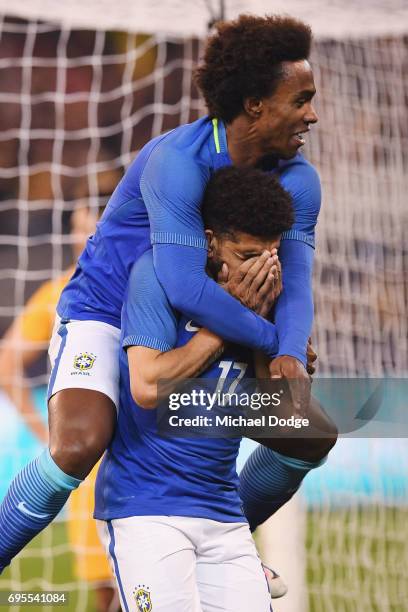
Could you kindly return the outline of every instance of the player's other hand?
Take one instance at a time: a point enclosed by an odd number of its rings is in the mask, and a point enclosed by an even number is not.
[[[225,290],[247,307],[264,317],[268,315],[275,301],[282,290],[282,280],[281,265],[278,258],[276,249],[273,249],[271,253],[266,250],[261,256],[250,258],[244,262],[232,272],[229,271],[228,266],[224,263],[218,278],[218,282],[223,286]]]
[[[297,359],[291,356],[285,355],[277,357],[270,362],[269,367],[270,375],[272,379],[286,378],[288,384],[291,397],[294,414],[303,417],[307,416],[308,409],[310,404],[311,392],[311,380],[309,375],[302,363]]]
[[[317,359],[317,354],[314,349],[311,338],[309,336],[307,347],[306,355],[307,359],[307,363],[306,368],[307,372],[311,377],[314,374],[316,369],[315,362]]]

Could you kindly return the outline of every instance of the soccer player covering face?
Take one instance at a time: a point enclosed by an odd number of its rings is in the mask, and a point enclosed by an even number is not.
[[[97,479],[95,517],[101,520],[100,531],[115,572],[124,610],[134,609],[134,600],[138,610],[227,612],[270,611],[270,597],[264,573],[243,510],[236,467],[240,438],[184,437],[163,437],[158,433],[157,414],[159,380],[167,379],[165,393],[172,393],[183,380],[200,376],[193,388],[200,389],[200,382],[223,383],[225,388],[239,381],[237,392],[256,377],[263,376],[262,362],[268,359],[249,348],[225,341],[172,307],[155,273],[152,250],[148,250],[132,267],[122,315],[120,366],[120,405],[116,432],[104,458]],[[290,196],[272,176],[255,169],[243,170],[231,167],[219,170],[210,180],[202,207],[206,235],[208,239],[207,274],[216,282],[225,283],[226,270],[232,274],[244,265],[248,269],[241,286],[242,300],[260,313],[269,314],[280,289],[280,264],[276,256],[270,256],[279,246],[282,234],[293,224],[293,209]],[[281,455],[267,448],[278,466],[276,477],[281,477],[285,468],[292,493],[299,485]],[[222,408],[223,413],[236,414],[237,407]],[[207,412],[203,404],[201,413],[213,416],[217,409]],[[327,452],[332,442],[323,439]],[[264,264],[272,258],[272,269]]]
[[[61,323],[53,339],[51,357],[54,364],[49,387],[50,447],[15,478],[0,511],[0,570],[33,537],[51,521],[102,454],[112,437],[118,403],[118,358],[121,310],[131,267],[152,245],[155,273],[172,307],[227,340],[262,351],[271,358],[270,375],[306,381],[306,347],[313,316],[311,277],[314,248],[314,230],[320,206],[320,185],[316,171],[299,153],[306,132],[318,119],[311,103],[316,90],[308,60],[312,34],[307,26],[290,18],[241,16],[237,21],[222,23],[207,44],[204,60],[197,72],[197,82],[206,102],[210,115],[152,140],[143,148],[114,192],[93,237],[88,241],[75,273],[61,297],[57,310]],[[222,287],[205,274],[207,251],[200,206],[207,182],[218,168],[232,165],[243,168],[257,166],[276,175],[294,199],[294,223],[282,235],[279,253],[285,284],[276,305],[274,324],[238,300],[243,268],[231,271]],[[263,481],[267,499],[279,497],[282,482],[273,477]],[[18,508],[21,500],[31,514],[22,516]],[[268,256],[266,266],[273,267],[273,260]],[[257,493],[251,488],[245,488],[249,496]],[[268,462],[272,475],[276,468]]]
[[[116,432],[104,458],[97,479],[95,517],[100,519],[101,533],[115,572],[123,610],[139,609],[167,612],[223,611],[227,612],[270,611],[270,597],[263,570],[252,539],[239,496],[236,461],[241,438],[197,438],[163,437],[157,434],[158,381],[170,378],[174,386],[182,380],[199,376],[197,390],[201,379],[217,379],[226,375],[225,385],[229,386],[241,372],[245,378],[255,379],[253,352],[250,348],[228,343],[172,307],[155,273],[152,250],[148,250],[132,267],[122,315],[120,366],[120,405]],[[242,286],[242,299],[267,316],[280,290],[280,264],[275,253],[283,233],[293,225],[293,211],[290,196],[272,176],[258,170],[226,168],[217,172],[210,181],[202,209],[208,243],[207,272],[214,281],[225,282],[226,270],[232,274],[245,264],[250,272]],[[265,264],[270,257],[273,261],[272,269]]]

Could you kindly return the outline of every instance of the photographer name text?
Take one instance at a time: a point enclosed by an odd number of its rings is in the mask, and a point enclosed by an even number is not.
[[[255,417],[246,417],[241,415],[235,416],[228,415],[211,417],[209,416],[196,416],[191,418],[183,417],[176,415],[171,415],[168,420],[170,426],[175,427],[225,427],[229,428],[274,427],[290,427],[296,429],[309,426],[309,419],[305,418],[300,418],[292,416],[286,419],[278,417],[274,415]]]

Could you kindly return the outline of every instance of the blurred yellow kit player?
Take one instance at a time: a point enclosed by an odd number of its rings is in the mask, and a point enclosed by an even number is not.
[[[24,370],[38,359],[47,348],[51,337],[55,318],[56,305],[63,289],[74,271],[73,266],[59,277],[46,282],[40,286],[28,301],[24,309],[14,321],[4,336],[4,343],[0,353],[0,380],[2,388],[10,398],[29,428],[44,445],[48,442],[48,431],[34,405],[29,386],[24,383]],[[92,471],[81,487],[74,491],[69,500],[67,528],[70,546],[75,556],[75,574],[78,579],[92,583],[96,598],[96,610],[102,612],[111,608],[112,600],[115,596],[113,575],[96,531],[96,524],[93,518],[94,498],[94,488],[98,465]],[[71,228],[74,241],[73,246],[74,256],[81,251],[85,240],[93,231],[96,217],[84,206],[73,211],[71,219]]]

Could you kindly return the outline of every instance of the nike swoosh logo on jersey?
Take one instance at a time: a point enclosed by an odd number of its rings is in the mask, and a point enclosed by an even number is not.
[[[202,328],[192,325],[193,321],[191,320],[189,320],[185,326],[185,330],[191,332],[196,332],[200,330]]]
[[[29,516],[31,516],[37,518],[47,518],[52,515],[46,514],[38,514],[31,511],[27,508],[24,501],[20,501],[17,507],[20,511]]]

